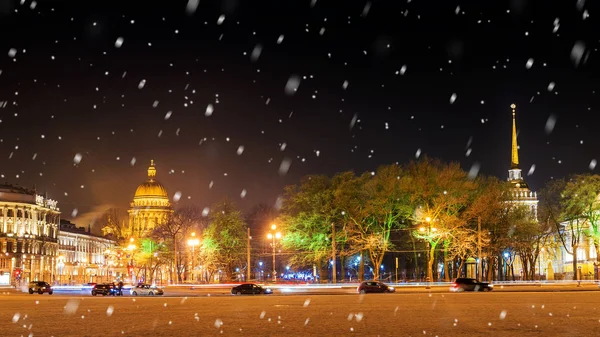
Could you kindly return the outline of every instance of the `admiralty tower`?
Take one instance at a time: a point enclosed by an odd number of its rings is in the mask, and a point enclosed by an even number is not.
[[[512,114],[512,136],[511,159],[511,167],[508,171],[508,182],[511,183],[511,195],[512,193],[511,201],[519,204],[526,205],[531,211],[537,220],[538,199],[536,192],[531,191],[527,183],[523,179],[519,165],[519,159],[517,138],[516,117],[516,104],[511,104]]]

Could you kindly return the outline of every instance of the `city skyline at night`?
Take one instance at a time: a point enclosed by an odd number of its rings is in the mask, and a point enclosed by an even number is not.
[[[2,181],[36,189],[59,201],[63,217],[86,226],[90,215],[112,206],[127,209],[151,159],[155,159],[160,181],[165,185],[175,208],[193,203],[203,208],[227,197],[246,210],[259,203],[274,205],[284,186],[297,183],[302,176],[352,170],[359,174],[393,162],[403,164],[424,156],[459,162],[464,169],[505,179],[510,165],[511,103],[516,104],[522,174],[534,192],[551,179],[577,173],[594,172],[598,137],[591,129],[598,121],[596,109],[595,52],[597,41],[590,35],[595,23],[579,7],[569,4],[547,4],[542,11],[533,11],[534,2],[511,2],[507,5],[485,4],[439,4],[432,8],[422,0],[408,3],[352,1],[340,7],[325,1],[259,2],[225,1],[179,2],[159,7],[93,2],[46,1],[20,3],[13,0],[1,8],[3,35],[4,56],[0,59],[0,156],[6,158],[0,172]]]

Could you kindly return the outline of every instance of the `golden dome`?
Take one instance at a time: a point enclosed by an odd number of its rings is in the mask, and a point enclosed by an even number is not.
[[[151,198],[168,199],[168,194],[164,186],[155,180],[156,172],[155,165],[152,159],[150,166],[148,169],[148,180],[137,187],[136,191],[133,199],[142,198]]]

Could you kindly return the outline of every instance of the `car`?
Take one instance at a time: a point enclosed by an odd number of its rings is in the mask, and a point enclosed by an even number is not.
[[[42,294],[46,292],[50,295],[54,294],[53,293],[53,290],[51,286],[47,282],[41,281],[32,281],[31,283],[30,281],[28,288],[29,294],[33,294],[35,292]]]
[[[395,292],[395,288],[378,281],[363,281],[357,288],[357,292],[361,294],[372,293],[390,293]]]
[[[148,296],[163,295],[164,293],[162,289],[157,287],[158,286],[142,283],[141,283],[130,289],[130,294],[134,296]]]
[[[257,284],[251,283],[244,283],[239,285],[232,288],[231,293],[231,294],[235,295],[250,294],[271,294],[273,293],[271,289],[267,287],[263,287]]]
[[[116,295],[118,291],[116,287],[113,283],[106,283],[102,284],[97,284],[92,288],[91,293],[93,296],[100,295],[107,296],[105,295],[110,295],[114,296]]]
[[[472,278],[457,278],[452,284],[449,290],[453,292],[474,291],[483,291],[485,292],[493,290],[493,285],[485,282],[481,282],[476,279]]]

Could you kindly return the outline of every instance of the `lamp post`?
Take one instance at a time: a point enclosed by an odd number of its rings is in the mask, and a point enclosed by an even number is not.
[[[196,280],[195,279],[194,274],[194,266],[195,250],[195,246],[198,246],[199,244],[199,240],[200,239],[196,238],[196,233],[194,232],[191,233],[191,237],[192,238],[188,239],[188,245],[191,246],[192,251],[191,261],[191,265],[192,281]]]
[[[538,259],[538,274],[540,282],[542,280],[541,275],[542,277],[541,270],[542,255],[544,252],[544,248],[542,247],[540,251],[540,253]]]
[[[430,217],[426,217],[427,227],[419,227],[419,231],[425,234],[428,244],[427,271],[427,281],[430,282],[433,278],[432,263],[433,265],[433,251],[432,251],[434,247],[431,242],[432,240],[432,235],[437,232],[437,228],[431,226],[432,219]]]
[[[281,233],[280,232],[276,232],[277,227],[274,223],[271,226],[271,231],[269,231],[268,236],[267,234],[268,239],[272,240],[272,253],[273,275],[273,281],[275,281],[275,283],[277,279],[276,264],[276,238],[278,241],[281,237]]]
[[[508,252],[504,252],[503,257],[504,255],[504,265],[503,280],[506,281],[506,277],[508,272],[508,264],[510,255]]]
[[[64,260],[64,255],[63,257],[62,255],[58,257],[58,261],[57,266],[59,269],[59,284],[62,284],[62,279],[63,269],[65,265]]]
[[[109,279],[109,266],[111,261],[109,259],[111,254],[111,250],[110,249],[106,249],[104,253],[104,262],[106,266],[106,280],[108,283]]]
[[[135,244],[134,243],[134,239],[132,238],[130,238],[130,243],[127,248],[130,252],[130,262],[131,276],[131,280],[132,284],[135,283],[134,280],[134,252],[136,249],[137,248]]]

